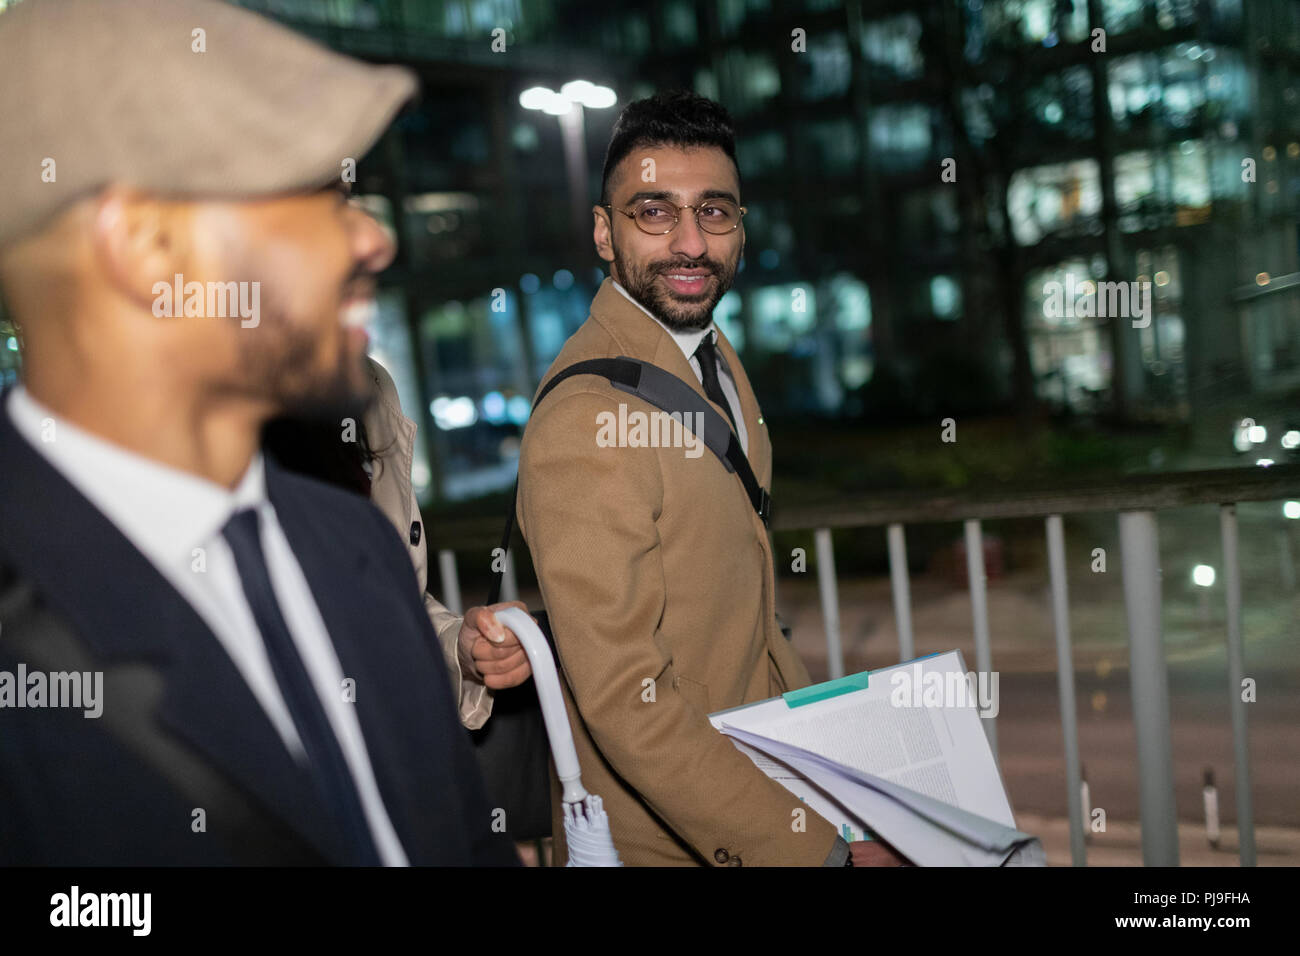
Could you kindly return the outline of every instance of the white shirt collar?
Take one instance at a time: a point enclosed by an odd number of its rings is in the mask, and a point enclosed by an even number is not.
[[[716,344],[716,326],[712,321],[705,329],[697,330],[677,331],[668,327],[656,316],[630,295],[624,287],[615,280],[611,280],[616,289],[667,332],[682,351],[689,362],[702,341],[707,336],[711,336],[711,340]]]
[[[264,459],[259,451],[233,492],[201,477],[167,466],[111,443],[64,420],[30,396],[21,385],[13,388],[7,409],[19,433],[112,522],[147,557],[157,566],[189,565],[193,550],[214,538],[236,510],[269,504],[266,491]]]

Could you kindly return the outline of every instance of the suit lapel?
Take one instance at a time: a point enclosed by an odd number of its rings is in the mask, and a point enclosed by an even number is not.
[[[0,459],[9,487],[0,498],[0,545],[52,606],[63,615],[106,668],[147,660],[161,675],[165,687],[156,715],[160,723],[195,749],[294,830],[308,839],[329,859],[339,859],[338,848],[306,773],[299,767],[223,647],[197,613],[133,545],[12,427],[0,394]]]
[[[407,604],[394,599],[405,580],[386,580],[364,544],[369,539],[352,527],[333,527],[301,496],[287,489],[283,469],[267,459],[267,486],[277,517],[300,564],[327,629],[345,677],[355,680],[355,705],[367,752],[388,815],[411,862],[417,864],[428,843],[420,816],[439,782],[428,776],[446,742],[433,737],[428,716],[429,704],[448,683],[402,640],[419,625],[401,611]],[[423,616],[414,571],[410,569],[410,603]],[[386,534],[392,533],[386,520],[381,527]],[[398,551],[404,562],[410,563],[404,551]],[[459,726],[452,714],[447,723]]]

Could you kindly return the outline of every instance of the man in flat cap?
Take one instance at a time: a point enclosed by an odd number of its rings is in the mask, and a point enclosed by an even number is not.
[[[24,342],[23,383],[0,400],[0,864],[511,864],[518,860],[487,803],[410,561],[382,515],[366,500],[286,472],[258,451],[261,424],[278,413],[351,415],[350,401],[366,394],[365,334],[355,320],[369,310],[374,277],[394,256],[390,239],[336,187],[342,170],[365,154],[415,87],[408,72],[349,61],[237,7],[197,0],[27,0],[0,14],[0,287]]]

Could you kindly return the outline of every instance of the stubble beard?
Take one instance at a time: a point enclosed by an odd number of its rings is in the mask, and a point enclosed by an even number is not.
[[[344,351],[334,369],[316,371],[318,331],[296,326],[274,302],[268,302],[264,287],[263,319],[258,328],[236,330],[241,337],[240,355],[244,381],[249,390],[268,400],[275,408],[275,414],[316,422],[339,422],[348,417],[359,421],[370,404],[370,390],[362,386],[368,379],[364,367],[364,358]]]

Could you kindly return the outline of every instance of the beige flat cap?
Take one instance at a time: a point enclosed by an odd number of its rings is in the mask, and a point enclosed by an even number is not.
[[[23,0],[0,15],[0,245],[35,229],[70,202],[113,182],[161,194],[246,198],[318,188],[340,177],[346,160],[360,161],[416,89],[415,75],[403,68],[372,66],[328,50],[267,19],[218,0]]]

